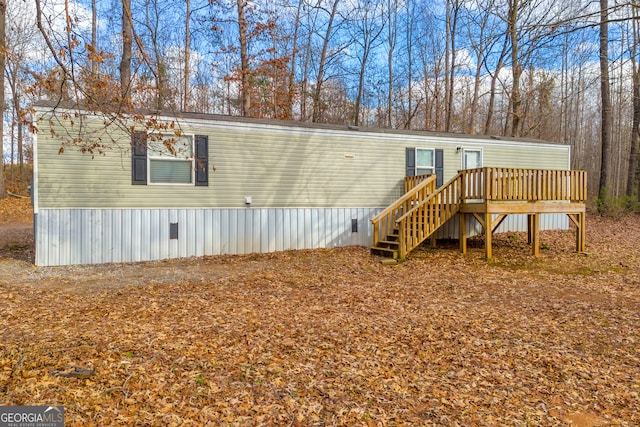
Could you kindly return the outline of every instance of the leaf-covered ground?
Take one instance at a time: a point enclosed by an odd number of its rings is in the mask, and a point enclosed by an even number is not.
[[[314,426],[336,425],[553,426],[640,425],[640,217],[632,216],[615,219],[587,218],[589,254],[573,253],[573,232],[543,232],[541,258],[533,259],[524,234],[496,235],[493,261],[484,261],[481,241],[471,242],[469,255],[460,255],[453,244],[417,251],[405,263],[384,267],[362,247],[91,267],[34,268],[24,261],[0,257],[0,405],[64,405],[68,425],[255,425]]]

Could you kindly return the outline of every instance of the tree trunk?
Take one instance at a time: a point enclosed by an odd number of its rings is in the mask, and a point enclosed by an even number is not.
[[[449,77],[451,65],[451,9],[450,4],[451,0],[447,0],[445,6],[445,59],[445,74],[444,78],[445,82],[445,92],[444,96],[445,102],[445,126],[444,131],[449,132],[449,121],[450,111],[448,103],[449,97],[451,90]]]
[[[20,96],[17,94],[16,81],[14,78],[11,82],[12,90],[12,100],[14,115],[17,128],[17,146],[16,150],[18,157],[18,173],[19,179],[23,179],[24,169],[23,139],[23,125],[22,120],[20,114]]]
[[[599,38],[600,46],[600,70],[601,74],[600,78],[601,92],[601,159],[598,195],[600,210],[604,211],[607,195],[607,190],[609,174],[609,156],[611,141],[611,137],[612,119],[611,115],[612,111],[610,93],[610,89],[608,53],[608,0],[600,0],[600,34]]]
[[[186,0],[185,34],[185,48],[184,71],[184,81],[183,94],[182,111],[188,111],[189,107],[188,108],[190,93],[190,38],[191,40],[190,31],[191,3],[190,0]]]
[[[637,61],[638,39],[638,24],[635,19],[631,24],[633,37],[630,56],[632,69],[632,79],[633,83],[632,100],[632,117],[631,140],[626,187],[626,193],[628,204],[630,204],[634,191],[638,191],[638,197],[640,197],[640,189],[638,186],[638,179],[640,176],[640,163],[638,160],[638,152],[640,141],[640,72]],[[637,19],[637,12],[636,8],[632,8],[633,17]]]
[[[287,111],[288,119],[293,119],[293,107],[295,100],[295,88],[296,64],[298,45],[299,30],[301,13],[303,0],[299,0],[297,8],[295,21],[294,25],[293,44],[291,52],[291,61],[288,85],[287,104]],[[302,116],[301,120],[304,120],[304,116]]]
[[[96,0],[91,0],[91,11],[92,15],[91,28],[91,33],[92,47],[98,52],[97,45],[97,15]],[[95,57],[91,61],[91,69],[92,77],[96,77],[98,65]]]
[[[519,61],[519,50],[517,24],[519,4],[519,0],[511,0],[510,4],[508,24],[508,32],[511,45],[512,79],[511,109],[512,115],[511,132],[511,136],[515,137],[520,136],[520,130],[521,108],[520,79],[522,72],[522,68]]]
[[[412,0],[407,6],[408,15],[407,32],[406,36],[407,44],[407,67],[408,71],[407,80],[407,96],[408,114],[404,126],[405,129],[412,129],[412,121],[414,113],[413,110],[413,34],[415,10],[415,4]]]
[[[474,81],[472,99],[470,108],[470,112],[467,130],[467,133],[475,133],[476,122],[476,117],[478,108],[479,98],[479,91],[481,82],[482,72],[482,57],[485,53],[481,50],[477,58],[477,63],[474,77]]]
[[[446,101],[445,120],[445,131],[447,132],[451,131],[453,110],[453,101],[455,90],[455,86],[456,52],[456,38],[458,18],[459,9],[458,0],[453,0],[448,2],[451,6],[452,10],[448,15],[448,22],[447,26],[450,31],[448,38],[450,45],[449,56],[450,54],[450,65],[448,71],[448,83],[446,86],[448,89]]]
[[[364,57],[360,65],[359,78],[358,89],[355,102],[353,117],[352,123],[356,126],[360,126],[360,108],[364,90],[364,84],[366,65],[366,60]]]
[[[393,6],[391,0],[388,0],[387,5],[387,14],[388,36],[389,49],[387,59],[387,64],[389,79],[388,86],[387,109],[388,107],[387,116],[387,128],[393,128],[393,116],[392,112],[393,98],[393,83],[394,77],[393,62],[395,49],[397,42],[397,27],[398,5],[397,0],[393,0]]]
[[[339,2],[339,0],[334,0],[323,42],[323,45],[321,53],[316,82],[313,98],[313,105],[312,122],[317,123],[321,118],[322,113],[321,102],[322,87],[324,76],[324,69],[326,64],[328,47],[333,28],[333,24]]]
[[[124,104],[129,106],[129,95],[131,80],[132,45],[133,41],[133,33],[131,11],[131,0],[122,0],[122,40],[123,46],[122,51],[122,55],[119,68],[120,74],[121,96]]]
[[[5,26],[6,22],[6,7],[7,5],[5,0],[0,0],[0,79],[0,100],[0,117],[4,117],[5,107],[4,84],[5,79],[4,75],[6,56],[6,30]],[[6,198],[6,192],[4,176],[4,144],[2,144],[4,133],[4,126],[0,126],[0,199]]]
[[[241,68],[240,72],[241,76],[241,108],[242,116],[248,116],[250,113],[251,104],[249,75],[249,62],[247,40],[247,24],[245,14],[246,1],[242,0],[237,0],[238,25],[239,29],[240,58],[241,62]]]
[[[495,106],[496,90],[497,82],[499,73],[502,69],[508,46],[508,37],[505,37],[501,53],[499,57],[497,65],[493,75],[492,75],[489,101],[487,115],[484,127],[484,134],[487,135],[491,133],[491,127],[493,119],[493,115]]]
[[[631,144],[628,165],[626,188],[626,194],[629,198],[632,196],[637,185],[638,169],[638,146],[640,142],[640,73],[634,58],[632,55],[633,79],[633,96],[632,98],[633,112],[631,134]]]

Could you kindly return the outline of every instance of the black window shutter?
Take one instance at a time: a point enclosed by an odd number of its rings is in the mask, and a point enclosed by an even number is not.
[[[135,131],[132,136],[132,185],[147,185],[147,146],[146,148],[147,139],[146,132],[142,131]]]
[[[406,176],[415,176],[416,174],[416,152],[415,148],[411,147],[407,147],[406,150]]]
[[[195,163],[196,171],[195,186],[208,186],[208,136],[204,135],[195,135]]]
[[[436,187],[439,187],[443,185],[444,173],[444,153],[443,149],[435,149],[435,163],[436,183]]]

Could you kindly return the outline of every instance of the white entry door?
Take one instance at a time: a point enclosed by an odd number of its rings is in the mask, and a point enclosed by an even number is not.
[[[482,167],[482,149],[471,149],[463,148],[462,165],[462,169],[474,169]],[[466,188],[466,194],[469,195],[474,194],[480,196],[482,193],[482,189],[483,183],[481,179],[478,175],[468,175],[467,180],[464,184]],[[474,198],[472,199],[467,199],[467,203],[473,203],[480,202],[483,200]]]
[[[463,151],[462,165],[462,169],[473,169],[482,167],[482,149],[469,149],[465,148]]]

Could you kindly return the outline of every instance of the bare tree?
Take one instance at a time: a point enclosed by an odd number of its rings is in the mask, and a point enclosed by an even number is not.
[[[316,84],[313,96],[313,105],[312,122],[319,122],[322,114],[321,98],[322,92],[322,87],[324,80],[324,73],[328,58],[328,49],[333,30],[334,30],[334,22],[340,0],[333,0],[331,11],[329,13],[329,18],[324,36],[321,54],[319,59],[318,70],[316,81]]]
[[[399,4],[398,0],[387,0],[387,5],[386,10],[387,14],[386,18],[387,24],[387,38],[388,46],[387,59],[388,87],[387,102],[388,106],[386,127],[393,128],[393,122],[392,118],[393,114],[394,88],[394,59],[398,36],[398,22]]]
[[[445,96],[446,100],[445,111],[445,131],[448,132],[451,130],[453,109],[453,95],[455,91],[456,61],[456,56],[457,52],[456,41],[458,19],[460,8],[460,4],[459,0],[447,0],[446,5],[446,41],[445,64]]]
[[[184,57],[184,80],[182,109],[185,111],[189,109],[190,87],[190,48],[191,36],[190,32],[191,10],[191,0],[185,0],[186,4],[185,23],[185,34]]]
[[[486,118],[484,126],[484,134],[487,135],[491,133],[494,111],[495,107],[497,86],[500,72],[503,68],[505,59],[508,51],[508,38],[503,38],[503,45],[496,64],[495,69],[491,75],[491,79],[489,99]]]
[[[295,92],[296,70],[298,54],[298,48],[300,29],[301,14],[303,7],[303,0],[298,0],[298,1],[294,23],[293,43],[291,51],[290,72],[288,84],[288,97],[287,101],[288,107],[288,116],[293,119],[293,107],[295,99]]]
[[[239,33],[240,57],[241,67],[240,65],[241,95],[241,110],[243,116],[248,116],[251,108],[250,85],[249,55],[248,50],[247,25],[246,15],[247,1],[245,0],[237,0],[238,29]]]
[[[611,142],[612,116],[611,115],[612,111],[611,102],[609,73],[608,32],[608,27],[609,11],[608,0],[600,0],[600,34],[599,38],[600,60],[600,79],[601,101],[601,157],[598,196],[601,208],[604,208],[607,196],[607,189],[609,178],[609,158]]]
[[[163,15],[167,13],[167,7],[172,7],[171,3],[164,5],[157,1],[147,1],[145,5],[145,15],[144,26],[147,31],[148,42],[150,54],[147,63],[154,77],[155,89],[155,94],[153,107],[159,110],[178,108],[182,103],[182,99],[177,100],[171,95],[179,90],[179,84],[171,85],[169,81],[169,66],[166,51],[167,44],[166,41],[170,39],[169,35],[164,30],[162,19]]]
[[[509,0],[509,7],[507,21],[508,27],[507,32],[511,47],[511,65],[512,73],[511,110],[512,117],[511,126],[511,136],[519,136],[519,127],[521,116],[521,108],[522,102],[520,92],[520,80],[522,73],[522,66],[520,62],[518,23],[520,6],[519,3],[520,0]]]
[[[637,59],[638,52],[639,32],[638,23],[636,19],[638,16],[638,11],[636,7],[632,7],[631,11],[633,19],[631,24],[632,28],[632,35],[630,56],[632,71],[632,119],[630,148],[628,166],[626,188],[626,193],[629,203],[635,191],[638,191],[637,197],[640,201],[640,188],[638,188],[638,181],[640,177],[640,164],[638,156],[638,152],[640,141],[640,71]]]
[[[473,88],[466,129],[467,133],[472,133],[476,132],[476,124],[479,116],[478,107],[480,96],[480,89],[482,81],[482,72],[487,59],[487,54],[496,35],[496,28],[491,22],[492,17],[495,13],[494,0],[483,1],[477,0],[473,4],[469,5],[466,11],[466,17],[467,37],[472,50],[475,55],[475,64]],[[495,90],[495,80],[493,87]]]
[[[414,39],[416,20],[420,18],[416,16],[416,0],[411,0],[406,3],[406,26],[405,33],[407,60],[406,66],[407,68],[407,114],[404,125],[404,129],[412,129],[413,119],[418,111],[422,100],[419,98],[414,107],[414,76],[413,72],[414,64]]]
[[[360,53],[358,57],[359,66],[358,75],[358,88],[356,96],[352,122],[356,126],[360,125],[360,121],[361,105],[365,87],[365,74],[368,67],[369,58],[372,52],[376,47],[379,38],[384,28],[384,23],[382,17],[382,5],[378,2],[365,1],[359,5],[353,12],[353,21],[351,27],[355,32],[352,36],[353,43],[359,47]]]
[[[97,11],[96,0],[91,0],[91,11],[92,15],[91,26],[91,45],[94,50],[97,50]],[[98,64],[97,58],[93,57],[91,60],[91,73],[94,77],[97,74]]]
[[[131,79],[132,45],[133,47],[133,25],[131,9],[131,0],[122,0],[122,54],[119,68],[120,74],[120,81],[121,97],[125,103],[128,98],[130,89]]]
[[[3,88],[0,91],[0,119],[2,119],[0,125],[0,199],[5,198],[6,196],[6,192],[4,176],[4,119],[5,107],[4,84],[4,74],[6,54],[7,51],[6,46],[6,11],[7,5],[5,0],[0,0],[0,88]]]

